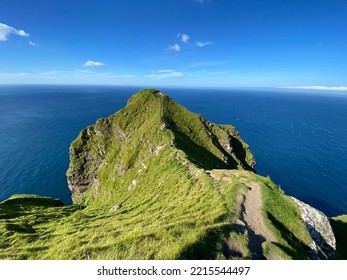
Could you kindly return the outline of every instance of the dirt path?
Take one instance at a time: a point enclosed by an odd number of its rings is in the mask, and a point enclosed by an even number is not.
[[[241,219],[245,226],[245,230],[247,230],[249,238],[249,248],[252,253],[252,259],[264,259],[262,252],[262,246],[263,242],[276,242],[275,238],[271,231],[268,229],[264,223],[262,215],[262,205],[261,192],[259,184],[252,182],[244,182],[249,187],[249,191],[245,194],[245,199],[241,206]],[[270,259],[276,259],[276,256],[269,256]]]
[[[240,178],[239,181],[248,187],[248,191],[242,196],[238,197],[237,200],[241,207],[240,219],[233,222],[234,229],[238,232],[242,233],[247,232],[248,238],[248,246],[251,253],[251,259],[265,259],[262,246],[264,242],[277,242],[275,237],[271,231],[267,227],[264,221],[262,210],[261,186],[256,182],[245,178]],[[212,179],[217,181],[221,179],[226,183],[229,183],[233,181],[233,177],[229,175],[240,176],[243,172],[235,170],[214,170],[208,173],[207,173]],[[242,249],[230,238],[228,242],[229,251],[231,256],[242,257],[243,255]],[[275,252],[271,252],[265,257],[268,259],[281,259]]]

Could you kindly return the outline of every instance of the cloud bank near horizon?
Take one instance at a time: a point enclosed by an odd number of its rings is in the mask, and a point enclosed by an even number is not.
[[[294,89],[311,90],[318,90],[335,91],[347,91],[347,86],[286,86],[281,88],[290,89]]]

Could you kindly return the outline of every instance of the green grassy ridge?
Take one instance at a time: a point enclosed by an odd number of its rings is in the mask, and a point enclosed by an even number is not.
[[[143,90],[129,99],[127,106],[108,118],[101,119],[81,132],[70,148],[70,165],[67,176],[70,183],[82,186],[82,190],[77,190],[73,206],[59,206],[57,200],[28,196],[15,196],[0,204],[5,215],[0,217],[0,259],[228,259],[251,259],[248,236],[235,230],[232,222],[240,216],[240,203],[238,199],[248,190],[243,180],[256,181],[261,185],[265,202],[263,215],[278,238],[278,244],[265,244],[264,255],[274,252],[285,259],[298,258],[307,259],[305,247],[309,241],[298,213],[298,208],[268,179],[243,169],[252,169],[255,162],[248,146],[242,140],[234,127],[210,123],[199,115],[192,113],[156,90]],[[212,179],[208,173],[209,169],[222,175],[219,180]],[[295,244],[288,241],[289,235],[301,241]],[[116,212],[109,212],[114,205],[122,205]],[[227,149],[230,142],[234,148],[232,152]],[[229,170],[217,170],[213,168],[228,168]],[[286,235],[281,234],[285,229]]]
[[[89,202],[102,191],[98,186],[106,186],[107,192],[111,189],[109,185],[131,185],[128,179],[135,176],[131,171],[141,169],[141,165],[146,163],[150,151],[155,152],[156,147],[163,146],[181,150],[185,153],[188,160],[207,169],[220,168],[236,168],[240,169],[247,168],[251,169],[255,162],[247,144],[243,142],[235,128],[231,126],[221,126],[210,123],[199,115],[193,113],[176,103],[172,99],[156,90],[143,90],[131,97],[125,107],[108,118],[101,119],[94,125],[89,127],[82,131],[76,140],[72,143],[70,151],[70,165],[67,175],[70,182],[77,187],[77,195],[73,197],[77,203]],[[234,147],[234,152],[228,151],[226,147],[232,143]],[[110,178],[122,177],[121,182]],[[132,175],[123,177],[124,172]],[[92,189],[83,194],[86,188]],[[94,184],[97,178],[98,184]]]

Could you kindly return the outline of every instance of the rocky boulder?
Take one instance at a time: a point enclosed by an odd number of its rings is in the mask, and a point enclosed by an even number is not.
[[[309,232],[312,239],[311,250],[312,257],[315,259],[330,259],[334,257],[336,250],[336,242],[334,234],[329,221],[326,215],[320,211],[305,203],[293,197],[293,199],[299,207],[301,211],[301,217],[305,225]]]

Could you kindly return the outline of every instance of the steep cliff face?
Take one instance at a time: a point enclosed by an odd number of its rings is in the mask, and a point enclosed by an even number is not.
[[[66,175],[74,202],[73,206],[60,206],[56,200],[27,196],[13,197],[0,204],[0,258],[41,259],[297,259],[332,258],[335,250],[334,237],[325,216],[314,209],[289,197],[268,178],[257,175],[253,170],[255,160],[247,144],[243,141],[234,127],[212,123],[174,102],[171,98],[156,90],[144,90],[131,97],[125,107],[110,117],[98,120],[95,124],[84,129],[70,146],[70,165]]]

